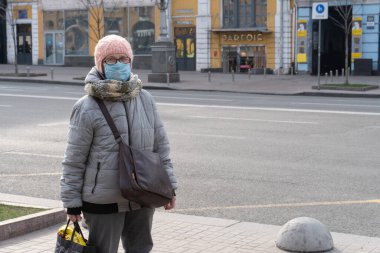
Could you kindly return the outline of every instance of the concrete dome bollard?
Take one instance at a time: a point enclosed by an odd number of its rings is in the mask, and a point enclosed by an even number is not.
[[[291,220],[284,225],[279,232],[277,236],[276,245],[278,248],[289,251],[298,252],[319,252],[328,251],[333,248],[333,240],[330,232],[328,228],[323,224],[319,221],[313,218],[305,217],[300,217]]]

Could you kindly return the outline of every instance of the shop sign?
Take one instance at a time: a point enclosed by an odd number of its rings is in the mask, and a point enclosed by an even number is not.
[[[367,25],[366,23],[367,29],[374,29],[375,27],[374,16],[367,16]]]
[[[352,33],[352,47],[351,58],[353,62],[354,60],[355,59],[362,58],[362,17],[355,17],[353,18]]]
[[[263,40],[261,32],[257,34],[224,34],[222,37],[224,42],[232,42],[249,41],[261,41]]]
[[[302,19],[297,21],[297,35],[298,39],[297,52],[297,62],[300,63],[306,63],[307,61],[307,51],[306,53],[307,47],[306,48],[307,43],[307,20]]]

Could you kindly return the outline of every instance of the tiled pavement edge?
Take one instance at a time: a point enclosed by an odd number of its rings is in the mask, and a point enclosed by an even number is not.
[[[144,88],[149,89],[173,89],[183,91],[187,90],[206,91],[217,91],[246,93],[276,95],[305,95],[328,96],[340,96],[369,97],[380,98],[380,89],[365,91],[350,91],[320,90],[312,89],[312,86],[317,84],[317,77],[306,74],[294,75],[257,75],[237,74],[234,77],[234,81],[232,81],[232,75],[224,73],[211,73],[211,82],[208,81],[208,74],[191,71],[180,71],[180,77],[181,81],[177,83],[148,83],[148,75],[152,72],[148,70],[137,69],[133,71],[138,74],[143,83]],[[12,77],[0,76],[0,81],[21,82],[29,82],[51,84],[60,84],[83,85],[84,81],[77,79],[85,77],[91,67],[72,67],[35,65],[30,67],[30,73],[46,73],[46,76],[26,77]],[[379,85],[380,81],[380,76],[353,76],[349,79],[351,83],[363,83],[375,85]],[[0,64],[0,73],[10,73],[14,72],[14,65]],[[330,83],[343,83],[343,77],[333,77],[335,78],[321,79],[321,84]],[[26,73],[27,66],[19,65],[19,73]],[[50,75],[50,69],[54,67],[54,81]]]
[[[61,203],[59,201],[44,199],[0,193],[0,204],[5,204],[17,206],[22,206],[40,208],[48,210],[40,212],[0,222],[0,241],[25,234],[57,224],[62,222],[66,219],[66,215]]]
[[[158,209],[154,217],[153,234],[155,246],[152,252],[169,253],[226,253],[224,252],[243,253],[253,252],[262,253],[275,253],[286,252],[279,249],[275,246],[275,242],[277,234],[281,227],[280,226],[268,225],[224,219],[179,214],[167,212]],[[64,222],[27,234],[0,242],[0,253],[45,252],[53,252],[55,247],[56,235],[57,230]],[[380,253],[380,238],[369,237],[338,233],[332,233],[335,247],[330,253]],[[50,203],[58,203],[58,201],[32,198],[36,202],[34,205],[41,206],[43,202]],[[19,202],[25,197],[19,196],[11,195],[15,202]],[[0,202],[8,195],[6,194],[0,194]],[[123,252],[120,245],[119,252]],[[32,203],[25,203],[29,205]]]

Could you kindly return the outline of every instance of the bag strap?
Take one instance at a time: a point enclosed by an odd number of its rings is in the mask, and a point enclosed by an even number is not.
[[[75,234],[75,232],[79,232],[81,236],[82,236],[85,241],[86,241],[81,229],[78,222],[73,222],[74,226],[74,228],[72,232],[71,242],[72,241],[73,241]],[[66,227],[64,231],[63,237],[67,236],[66,235],[66,232],[70,223],[70,221],[72,220],[68,219]]]
[[[113,120],[104,103],[104,101],[96,97],[93,97],[95,101],[96,101],[100,108],[108,124],[111,129],[117,143],[120,143],[122,140],[121,136]]]

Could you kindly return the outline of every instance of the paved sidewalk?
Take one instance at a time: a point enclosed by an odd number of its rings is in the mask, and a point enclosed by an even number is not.
[[[211,82],[208,81],[208,73],[181,71],[180,76],[181,82],[168,84],[164,83],[148,83],[148,75],[152,71],[136,69],[134,72],[139,75],[145,88],[152,88],[186,90],[201,90],[218,91],[241,92],[264,94],[299,95],[327,95],[375,97],[380,97],[380,89],[365,91],[346,91],[318,90],[312,89],[312,86],[317,84],[317,77],[309,75],[265,75],[251,75],[250,79],[248,74],[238,74],[234,75],[234,82],[232,79],[232,74],[216,73],[211,73]],[[29,82],[59,83],[70,84],[83,85],[83,80],[77,80],[73,78],[81,78],[85,77],[91,67],[34,66],[30,66],[30,73],[46,73],[48,76],[28,77],[10,77],[0,76],[0,80],[17,80]],[[353,76],[349,79],[351,83],[380,84],[380,76]],[[343,83],[343,78],[341,77],[328,78],[322,77],[321,84],[327,83]],[[10,73],[14,72],[14,65],[0,65],[0,73]],[[23,65],[19,66],[19,73],[26,73],[27,66]],[[51,75],[51,68],[54,69],[53,81]]]
[[[246,253],[250,252],[265,253],[273,253],[286,252],[279,249],[275,246],[276,237],[281,227],[277,226],[260,224],[235,220],[222,219],[178,214],[171,212],[166,212],[159,208],[155,213],[153,228],[153,236],[155,245],[152,252],[173,253],[225,253],[229,252],[234,253]],[[59,224],[26,235],[17,237],[4,241],[0,241],[0,253],[22,253],[53,252],[55,247],[56,235],[57,229],[64,224]],[[375,238],[339,233],[332,233],[335,247],[330,253],[380,253],[380,238]],[[21,204],[21,200],[25,198],[25,204],[32,206],[41,206],[46,204],[50,207],[61,206],[59,201],[34,198],[4,194],[0,194],[0,203],[4,202]],[[120,245],[119,252],[123,252]]]

